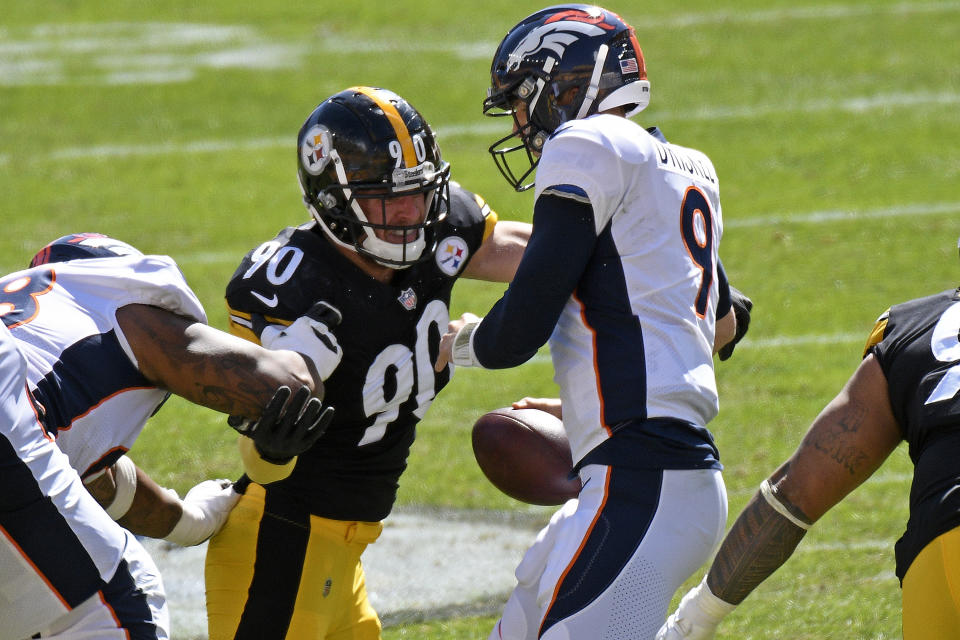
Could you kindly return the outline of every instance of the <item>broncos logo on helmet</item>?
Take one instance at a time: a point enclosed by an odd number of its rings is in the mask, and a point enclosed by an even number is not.
[[[514,115],[514,131],[494,143],[489,150],[504,177],[519,192],[533,185],[526,182],[538,163],[541,150],[549,135],[565,122],[618,107],[625,107],[627,116],[633,116],[648,105],[650,88],[642,53],[632,27],[615,14],[599,7],[587,5],[561,5],[533,13],[511,29],[500,44],[491,66],[491,84],[483,108],[484,114],[492,116]],[[522,172],[514,171],[508,156],[516,152],[523,152],[527,162]],[[515,109],[521,105],[525,106],[527,118],[525,123],[516,120]],[[515,144],[513,138],[519,138],[522,144]]]
[[[560,18],[563,22],[549,21],[534,29],[519,42],[514,50],[507,55],[507,72],[517,70],[525,59],[543,49],[547,49],[554,52],[558,60],[563,58],[566,47],[579,39],[582,35],[591,36],[598,36],[604,33],[604,26],[608,30],[614,27],[607,25],[599,25],[595,23],[577,19],[583,13],[579,12],[566,12],[553,17]]]

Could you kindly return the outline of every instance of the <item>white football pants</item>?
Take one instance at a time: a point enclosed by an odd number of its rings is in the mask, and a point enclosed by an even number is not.
[[[577,499],[571,500],[558,510],[538,536],[516,569],[517,585],[488,639],[500,640],[653,640],[666,615],[671,598],[680,585],[710,558],[724,533],[728,504],[720,470],[636,470],[589,464],[579,472],[584,487]]]

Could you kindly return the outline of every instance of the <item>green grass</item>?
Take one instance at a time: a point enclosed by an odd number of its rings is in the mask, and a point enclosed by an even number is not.
[[[789,455],[813,418],[852,372],[874,319],[890,304],[954,286],[960,274],[957,256],[960,162],[960,75],[955,38],[960,10],[957,2],[697,0],[681,4],[624,2],[610,7],[636,26],[653,87],[651,106],[637,121],[660,126],[671,140],[708,152],[720,174],[725,224],[722,253],[730,278],[757,303],[750,334],[733,359],[718,366],[722,413],[710,426],[720,445],[733,520],[764,476]],[[0,38],[0,206],[5,232],[0,239],[0,269],[17,270],[49,239],[74,231],[101,231],[176,258],[207,309],[213,326],[226,327],[222,290],[242,254],[280,228],[306,219],[294,177],[294,141],[303,119],[324,96],[354,84],[385,85],[411,100],[436,128],[457,180],[486,197],[503,218],[529,220],[532,196],[508,191],[485,150],[497,136],[496,124],[480,116],[490,56],[505,31],[541,3],[494,1],[454,4],[407,2],[278,3],[188,2],[4,0]],[[878,474],[820,522],[787,565],[756,591],[722,628],[718,638],[899,638],[899,589],[893,573],[892,545],[904,528],[911,463],[900,449]],[[542,359],[509,372],[460,371],[423,422],[399,493],[399,505],[504,509],[523,508],[486,484],[469,453],[469,429],[477,415],[522,396],[553,394],[550,364]],[[174,399],[150,423],[132,453],[159,481],[183,491],[203,477],[236,475],[240,467],[223,417]],[[456,618],[391,627],[386,638],[474,638],[486,635],[493,618]],[[483,311],[501,294],[503,286],[463,282],[456,291],[452,312]],[[210,28],[202,40],[163,44],[169,26],[187,23]],[[274,66],[223,65],[223,53],[254,47]],[[177,82],[114,84],[117,72],[180,73]]]

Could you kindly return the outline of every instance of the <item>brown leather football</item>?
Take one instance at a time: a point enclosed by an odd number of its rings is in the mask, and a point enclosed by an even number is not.
[[[510,497],[529,504],[546,505],[559,505],[577,496],[581,488],[579,477],[569,478],[572,462],[569,444],[561,421],[549,413],[535,409],[502,408],[484,414],[475,422],[472,433],[473,450],[479,466],[491,483]]]

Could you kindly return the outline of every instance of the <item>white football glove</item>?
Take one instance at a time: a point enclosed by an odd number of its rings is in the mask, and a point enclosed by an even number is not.
[[[322,380],[329,378],[342,359],[342,350],[331,329],[340,323],[342,317],[339,310],[324,302],[318,302],[309,311],[288,326],[268,324],[260,334],[261,345],[269,349],[285,349],[295,351],[309,357],[313,362]]]
[[[675,613],[671,615],[657,633],[656,640],[713,640],[719,622],[737,606],[728,603],[715,596],[710,590],[705,576],[699,585],[688,592],[682,599]]]
[[[233,490],[233,482],[223,479],[204,481],[190,489],[182,501],[183,514],[173,529],[164,539],[182,546],[193,546],[202,543],[218,532],[223,527],[231,510],[239,500],[242,495]]]

